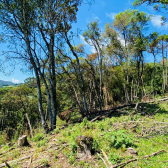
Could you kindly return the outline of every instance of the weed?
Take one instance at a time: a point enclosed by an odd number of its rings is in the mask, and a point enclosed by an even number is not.
[[[121,162],[123,158],[117,154],[111,153],[110,152],[109,161],[113,163],[111,164],[115,164]]]
[[[55,159],[58,159],[59,158],[57,153],[54,154]]]
[[[59,133],[60,129],[59,131],[59,128],[57,128],[52,132],[55,133]]]
[[[14,137],[15,142],[19,137],[19,131],[16,131]]]
[[[88,123],[88,121],[86,117],[85,117],[82,122],[81,125],[83,127],[85,127]]]
[[[36,136],[34,138],[34,142],[35,142],[39,141],[43,139],[43,134],[41,133],[40,133],[36,134]]]
[[[38,147],[45,146],[47,142],[47,141],[48,140],[44,139],[42,140],[37,143],[37,147],[40,148]]]
[[[84,167],[85,163],[84,159],[83,161],[81,161],[80,160],[79,165]]]
[[[120,130],[114,133],[110,133],[106,134],[105,138],[106,138],[109,143],[110,146],[115,148],[117,149],[123,147],[121,148],[126,148],[134,145],[133,142],[133,140],[130,135],[125,133],[124,131]]]
[[[42,159],[41,161],[41,165],[42,164],[45,166],[49,167],[49,164],[47,159]]]
[[[94,138],[93,140],[93,144],[92,149],[95,151],[100,151],[100,146],[97,140]]]
[[[4,145],[3,148],[3,150],[7,151],[8,149],[9,151],[9,146],[8,145]]]
[[[98,128],[100,131],[104,131],[104,126],[101,122],[98,126]]]
[[[69,163],[72,164],[74,163],[75,159],[76,158],[72,155],[70,155],[69,159]]]
[[[71,136],[71,132],[69,131],[67,132],[68,136]]]

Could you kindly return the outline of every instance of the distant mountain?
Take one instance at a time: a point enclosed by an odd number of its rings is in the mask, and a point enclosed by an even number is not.
[[[5,86],[16,85],[14,83],[10,81],[6,81],[0,80],[0,87]]]

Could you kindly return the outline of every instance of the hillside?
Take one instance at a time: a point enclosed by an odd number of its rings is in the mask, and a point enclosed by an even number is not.
[[[168,109],[167,98],[163,98],[152,103],[140,103],[136,105],[137,109],[134,107],[125,107],[114,113],[110,116],[104,118],[99,121],[89,121],[85,118],[81,123],[65,125],[65,123],[58,118],[57,123],[58,124],[57,129],[49,134],[44,134],[41,128],[34,130],[34,137],[28,139],[30,146],[26,147],[17,147],[17,139],[14,141],[5,145],[1,146],[0,153],[0,167],[5,167],[5,162],[14,168],[23,167],[29,167],[42,168],[46,167],[61,168],[111,168],[123,166],[127,168],[138,167],[146,168],[147,167],[168,167],[168,159],[167,161],[168,147],[167,143],[168,141]],[[79,148],[82,144],[78,144],[77,138],[80,136],[93,137],[92,154],[90,158],[81,159],[79,153]],[[135,150],[136,152],[131,153],[128,149]]]
[[[0,80],[0,87],[7,86],[16,85],[18,84],[14,84],[14,83],[10,81],[6,81]]]

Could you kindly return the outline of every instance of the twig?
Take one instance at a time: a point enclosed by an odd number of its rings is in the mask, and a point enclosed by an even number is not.
[[[30,158],[30,160],[28,164],[27,168],[29,168],[32,162],[32,159],[34,152]]]
[[[151,114],[154,115],[162,108],[160,108],[158,109]]]
[[[157,100],[160,101],[164,101],[168,99],[167,97],[164,97],[164,98]]]
[[[26,159],[30,158],[32,155],[28,155],[30,156],[23,157],[19,159],[10,161],[9,160],[8,164],[12,164],[11,163],[20,161]],[[5,165],[7,164],[4,163],[0,164],[0,168],[7,166]]]
[[[111,167],[111,161],[110,163],[106,154],[103,150],[102,148],[101,150],[106,160]]]
[[[5,161],[5,165],[9,168],[11,168],[11,166],[6,162],[8,161]]]
[[[130,122],[126,122],[120,123],[114,127],[117,127],[124,124],[135,123],[143,123],[156,124],[168,124],[168,122],[155,122],[141,121],[128,121]]]
[[[10,151],[15,149],[16,148],[12,148],[7,151],[2,153],[0,153],[0,155],[2,155],[9,152]]]
[[[161,150],[152,154],[143,156],[144,157],[132,159],[123,163],[117,164],[109,168],[116,168],[120,166],[122,166],[131,162],[137,161],[141,159],[147,158],[158,154],[162,152],[165,152],[164,148],[163,150]]]
[[[27,113],[26,112],[26,116],[28,123],[30,129],[31,137],[33,137],[32,127],[31,126],[29,118]]]
[[[108,167],[105,161],[99,154],[100,153],[97,153],[98,155],[101,159],[106,167],[107,168],[108,168]]]
[[[95,121],[101,117],[101,115],[100,115],[96,117],[89,122],[94,122]]]
[[[137,102],[135,107],[134,110],[136,111],[139,103]]]

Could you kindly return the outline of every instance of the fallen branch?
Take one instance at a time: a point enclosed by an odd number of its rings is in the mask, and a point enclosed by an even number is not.
[[[119,123],[118,125],[114,126],[114,128],[124,124],[135,123],[142,123],[155,124],[167,124],[168,126],[168,123],[166,122],[155,122],[141,121],[131,121],[127,122]]]
[[[134,110],[136,111],[139,103],[137,102],[135,107]]]
[[[163,98],[158,100],[159,101],[164,101],[168,99],[167,97]]]
[[[154,115],[162,108],[160,108],[158,109],[151,114]]]
[[[11,166],[6,162],[8,161],[5,161],[5,165],[9,168],[11,168]]]
[[[140,121],[131,121],[127,122],[119,123],[119,124],[114,126],[114,129],[110,130],[107,131],[100,135],[100,136],[104,136],[103,135],[116,129],[116,127],[117,127],[121,125],[132,123],[143,123],[156,124],[167,124],[168,126],[168,123],[166,122],[154,122]],[[166,125],[165,127],[167,127]],[[138,137],[139,137],[139,136],[138,135]],[[141,137],[141,136],[140,135],[140,137]]]
[[[101,116],[100,115],[96,117],[89,122],[93,122],[99,119]]]
[[[30,160],[28,164],[27,168],[29,168],[32,162],[32,158],[34,153],[33,153],[30,158]]]
[[[16,148],[12,148],[7,151],[2,153],[0,153],[0,155],[2,155],[9,152],[10,151],[15,149]]]
[[[109,165],[111,165],[111,161],[110,163],[106,154],[103,150],[102,148],[101,150],[105,158]]]
[[[100,153],[97,153],[98,155],[101,159],[106,167],[107,168],[108,168],[108,167],[105,161],[101,156],[101,155],[98,154]]]
[[[8,164],[12,164],[13,162],[17,162],[22,160],[30,158],[32,155],[28,155],[30,156],[23,157],[19,159],[10,161],[9,160]],[[0,168],[7,166],[5,165],[7,164],[4,163],[0,164]]]
[[[135,107],[139,105],[151,103],[154,103],[154,101],[147,101],[149,102],[144,102],[138,103],[134,104],[136,103],[130,104],[128,104],[120,106],[105,110],[93,112],[89,114],[91,115],[100,114],[105,114],[106,117],[107,115],[107,117],[111,115],[113,113],[120,109],[127,107],[134,107],[135,105]],[[97,117],[92,120],[94,121],[90,120],[93,122],[97,120],[101,115],[97,116]]]
[[[142,159],[150,157],[158,154],[162,152],[165,152],[164,148],[163,150],[161,150],[152,154],[143,156],[144,157],[132,159],[123,163],[117,164],[109,168],[116,168],[120,166],[122,166],[131,162],[137,161]]]

